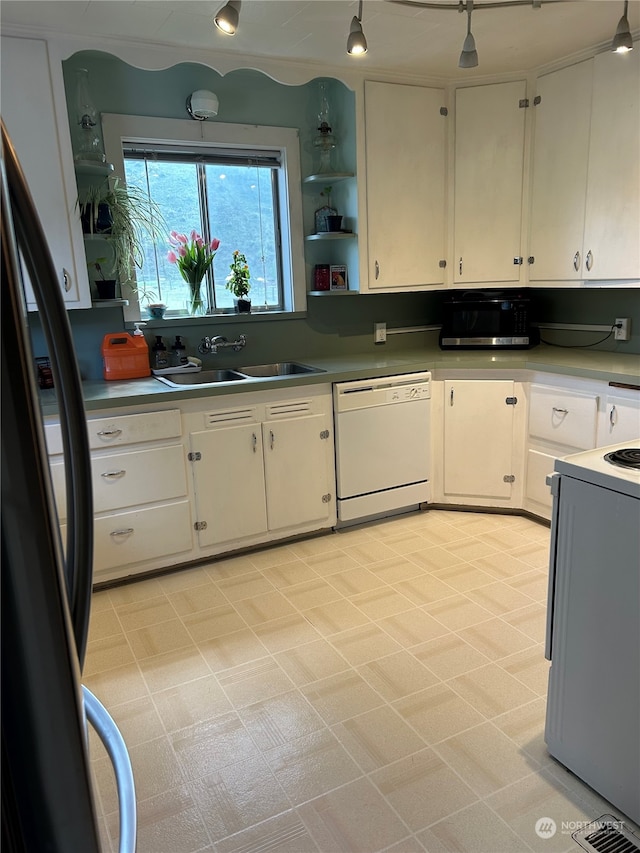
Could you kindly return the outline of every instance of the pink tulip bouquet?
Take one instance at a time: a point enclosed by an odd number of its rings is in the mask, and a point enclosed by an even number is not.
[[[200,289],[202,281],[211,265],[220,244],[219,240],[215,238],[208,242],[204,241],[200,234],[193,230],[189,240],[186,235],[171,230],[169,237],[170,249],[167,255],[167,260],[177,266],[182,277],[189,285],[191,293],[189,304],[191,314],[197,314],[202,312],[203,302]]]

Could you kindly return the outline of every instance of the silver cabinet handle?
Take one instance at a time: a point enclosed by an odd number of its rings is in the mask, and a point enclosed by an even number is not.
[[[375,280],[378,280],[380,273],[380,268],[379,263],[376,259],[374,266],[375,270]]]
[[[107,480],[112,479],[116,479],[122,477],[126,474],[126,470],[122,469],[121,470],[105,472],[101,473],[101,477],[107,479]]]
[[[577,272],[579,270],[580,264],[580,253],[581,252],[577,251],[574,256],[573,263],[574,270]]]
[[[585,264],[586,264],[587,272],[591,270],[593,266],[593,254],[591,250],[587,253]]]
[[[462,257],[460,257],[459,262],[459,274],[462,275],[463,271],[463,261]]]
[[[97,435],[103,437],[116,437],[123,433],[121,429],[115,428],[117,429],[110,429],[102,430],[98,431]]]
[[[109,535],[113,537],[118,536],[123,536],[132,534],[134,532],[134,528],[128,528],[117,529],[111,532]]]
[[[614,405],[613,404],[610,412],[609,419],[611,427],[615,426],[616,420],[617,422],[616,410],[616,406]]]
[[[569,409],[563,408],[554,407],[553,406],[552,411],[557,413],[560,414],[568,414]]]
[[[272,449],[273,451],[275,440],[274,432],[271,430],[270,431],[270,449]]]
[[[68,293],[71,289],[72,285],[70,276],[67,270],[63,268],[62,270],[63,282],[64,291]]]
[[[256,433],[252,433],[252,448],[254,453],[258,452],[257,451],[257,437]]]
[[[454,400],[454,390],[455,389],[451,388],[450,393],[450,406],[453,406]]]

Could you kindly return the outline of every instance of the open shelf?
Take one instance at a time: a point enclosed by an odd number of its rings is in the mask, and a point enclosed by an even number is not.
[[[354,173],[346,172],[338,172],[336,173],[322,173],[309,175],[303,179],[303,183],[317,183],[322,182],[326,183],[332,181],[337,181],[355,177]]]
[[[355,290],[339,290],[313,290],[308,292],[309,296],[319,297],[328,296],[354,296],[359,295],[359,292]]]
[[[110,174],[114,168],[112,163],[102,163],[97,161],[77,160],[74,163],[74,167],[77,174],[101,176],[106,176]]]
[[[357,236],[354,232],[322,232],[305,236],[305,240],[309,241],[320,240],[334,240],[354,238]]]

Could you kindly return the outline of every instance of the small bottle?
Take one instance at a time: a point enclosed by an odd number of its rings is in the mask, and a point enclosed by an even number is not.
[[[185,345],[182,343],[181,336],[177,335],[171,349],[172,349],[171,366],[181,367],[187,364],[188,362]]]
[[[156,337],[156,341],[152,348],[152,362],[153,368],[157,370],[164,369],[169,367],[169,359],[166,346],[163,341],[162,336],[158,335]]]

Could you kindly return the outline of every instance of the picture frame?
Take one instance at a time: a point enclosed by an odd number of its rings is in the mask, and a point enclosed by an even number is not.
[[[348,274],[346,265],[341,264],[330,265],[330,290],[335,291],[346,291],[348,288]]]

